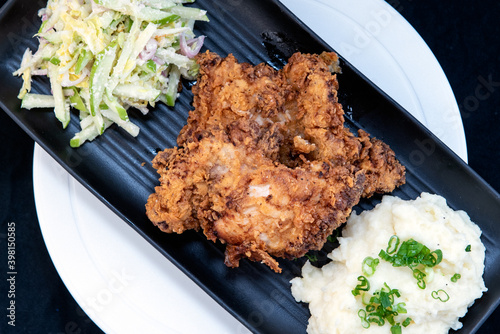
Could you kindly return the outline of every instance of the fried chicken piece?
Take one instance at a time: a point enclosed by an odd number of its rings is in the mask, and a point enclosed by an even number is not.
[[[148,200],[147,209],[150,219],[164,231],[180,233],[189,228],[202,229],[207,238],[214,241],[219,240],[226,244],[226,264],[235,268],[242,257],[264,262],[276,271],[280,271],[277,261],[272,256],[282,257],[290,259],[303,256],[307,251],[321,249],[326,239],[340,223],[344,222],[361,195],[365,178],[363,172],[352,167],[334,166],[329,162],[311,161],[293,169],[281,164],[277,165],[258,150],[242,145],[236,146],[218,134],[187,145],[181,149],[166,150],[154,159],[154,165],[162,176],[160,180],[162,184]]]
[[[254,67],[247,63],[238,63],[234,56],[230,55],[226,58],[208,52],[197,59],[200,66],[200,75],[197,83],[192,89],[194,96],[193,104],[195,108],[190,114],[186,125],[181,131],[177,140],[177,145],[182,146],[187,142],[198,140],[219,131],[229,131],[234,133],[231,138],[239,143],[248,140],[252,140],[263,135],[269,128],[273,124],[284,120],[284,100],[282,82],[279,72],[264,64],[260,64]],[[243,140],[242,135],[248,136]]]
[[[181,233],[188,229],[202,230],[208,239],[226,244],[225,264],[236,268],[242,258],[263,262],[277,272],[282,272],[274,257],[291,259],[302,256],[310,250],[320,250],[329,235],[346,220],[352,209],[362,196],[367,197],[377,192],[389,192],[404,182],[404,168],[396,159],[393,151],[385,144],[360,130],[356,136],[344,127],[344,112],[337,98],[338,81],[332,70],[338,70],[338,57],[333,53],[314,55],[295,53],[282,70],[277,71],[264,64],[254,66],[244,63],[238,63],[232,55],[224,58],[209,52],[199,56],[200,74],[197,84],[193,87],[194,101],[186,126],[182,129],[177,140],[178,147],[160,152],[152,162],[160,175],[160,184],[149,198],[146,207],[148,218],[163,231]]]

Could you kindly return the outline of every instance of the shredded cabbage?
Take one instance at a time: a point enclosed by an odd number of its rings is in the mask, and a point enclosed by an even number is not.
[[[178,94],[177,89],[181,77],[194,80],[198,72],[198,66],[193,58],[199,52],[205,36],[196,37],[193,31],[194,21],[208,21],[206,11],[192,7],[184,7],[182,3],[191,3],[195,0],[49,0],[46,7],[38,11],[43,23],[35,36],[40,40],[38,50],[34,53],[29,49],[24,53],[20,68],[12,74],[23,77],[23,85],[18,96],[23,102],[22,107],[30,108],[53,106],[55,115],[65,129],[70,120],[70,106],[79,111],[81,129],[70,141],[71,147],[77,147],[101,134],[114,122],[135,137],[139,132],[138,127],[130,121],[127,111],[131,106],[146,114],[149,106],[154,107],[156,102],[162,101],[173,107]],[[30,94],[32,77],[37,75],[48,76],[51,87],[51,95]]]

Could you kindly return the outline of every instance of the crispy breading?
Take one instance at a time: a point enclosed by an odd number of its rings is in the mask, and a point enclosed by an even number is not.
[[[208,239],[226,244],[225,264],[236,268],[242,258],[263,262],[277,272],[282,271],[274,257],[291,259],[302,256],[310,250],[321,249],[329,235],[346,220],[352,209],[362,196],[367,197],[377,192],[389,192],[404,182],[404,168],[396,159],[393,151],[385,144],[360,130],[356,136],[344,127],[344,112],[337,98],[338,81],[332,70],[338,70],[338,58],[334,52],[318,55],[295,53],[282,70],[277,71],[265,64],[253,65],[238,62],[232,55],[224,58],[208,51],[197,58],[201,70],[197,83],[193,88],[195,106],[177,140],[178,147],[160,152],[152,162],[160,175],[160,184],[148,200],[146,207],[148,218],[163,231],[181,233],[188,229],[202,230]]]

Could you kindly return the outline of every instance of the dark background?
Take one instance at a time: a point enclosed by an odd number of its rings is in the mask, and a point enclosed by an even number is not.
[[[499,107],[500,101],[500,26],[497,19],[500,14],[500,3],[496,0],[485,0],[478,2],[461,0],[449,1],[427,0],[392,0],[387,2],[400,12],[419,33],[435,55],[449,80],[462,114],[468,149],[468,164],[493,187],[500,192],[500,151],[496,146],[500,141],[500,133],[496,130],[500,123]],[[3,269],[6,256],[7,222],[16,222],[16,262],[18,269],[16,280],[16,326],[14,332],[2,315],[0,322],[0,333],[102,333],[82,311],[68,292],[58,275],[49,257],[40,232],[34,203],[32,178],[33,142],[5,113],[0,112],[0,257]],[[482,327],[478,333],[500,333],[500,310],[497,310]],[[0,282],[0,301],[6,300],[7,283],[2,275]],[[5,303],[1,302],[1,309],[5,308]],[[0,5],[6,1],[0,0]]]

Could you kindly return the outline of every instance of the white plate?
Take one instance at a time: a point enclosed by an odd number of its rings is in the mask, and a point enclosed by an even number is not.
[[[36,144],[34,156],[33,175],[36,206],[43,237],[52,260],[66,286],[75,299],[96,324],[107,333],[248,333],[244,327],[118,217],[66,172]],[[388,4],[380,0],[282,0],[294,13],[340,53],[436,134],[461,157],[466,160],[465,136],[457,104],[445,75],[430,50],[409,24]]]

